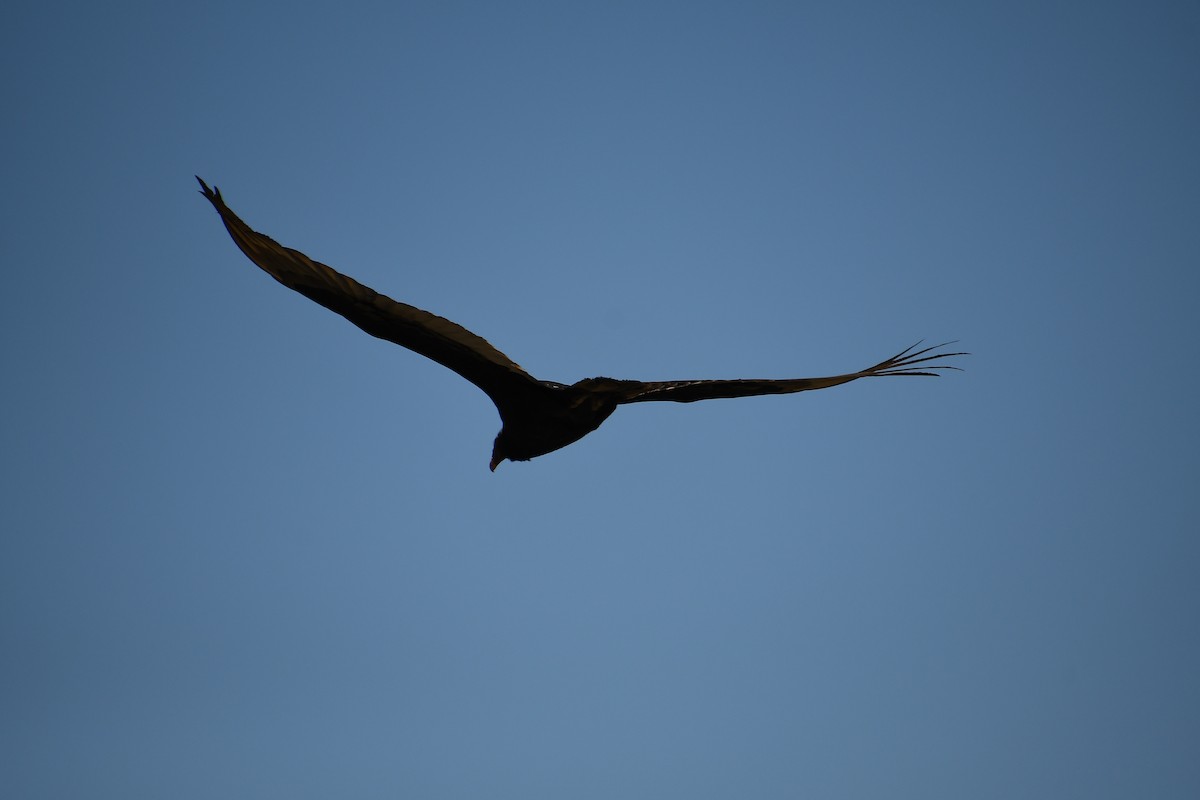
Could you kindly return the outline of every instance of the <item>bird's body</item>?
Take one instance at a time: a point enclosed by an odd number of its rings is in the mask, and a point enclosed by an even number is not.
[[[495,440],[491,464],[492,471],[502,460],[525,461],[567,446],[599,427],[622,404],[651,401],[693,402],[698,400],[789,393],[830,387],[865,377],[904,375],[938,376],[936,370],[957,368],[928,362],[964,353],[934,352],[942,345],[916,350],[916,345],[866,370],[832,377],[788,379],[706,380],[647,382],[599,377],[585,379],[569,385],[536,379],[485,340],[449,320],[387,297],[330,268],[249,228],[223,201],[220,192],[197,177],[205,197],[212,203],[237,246],[252,261],[279,282],[348,319],[369,334],[400,345],[440,363],[475,384],[494,401],[502,420],[502,428]]]

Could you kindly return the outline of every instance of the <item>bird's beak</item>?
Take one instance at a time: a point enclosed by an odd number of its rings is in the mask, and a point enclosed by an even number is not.
[[[499,457],[493,456],[493,457],[490,463],[490,471],[494,472],[499,464],[504,460],[503,457]]]

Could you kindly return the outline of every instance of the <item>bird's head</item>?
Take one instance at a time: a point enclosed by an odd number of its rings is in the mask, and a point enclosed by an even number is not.
[[[497,467],[500,463],[508,458],[503,441],[503,431],[497,435],[494,443],[493,452],[490,464],[490,470],[494,472]]]

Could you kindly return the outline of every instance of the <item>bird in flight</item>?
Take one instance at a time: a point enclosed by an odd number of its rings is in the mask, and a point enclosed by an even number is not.
[[[366,332],[409,349],[451,369],[481,389],[496,404],[503,425],[495,439],[490,465],[492,472],[503,460],[526,461],[565,447],[598,428],[622,404],[655,401],[688,402],[711,399],[794,393],[831,387],[867,377],[894,376],[938,376],[938,371],[959,368],[932,362],[967,354],[942,350],[949,343],[918,349],[920,342],[865,370],[830,377],[779,379],[681,380],[648,382],[601,377],[587,378],[570,385],[536,379],[481,337],[444,318],[386,297],[329,267],[250,228],[226,205],[218,188],[211,188],[197,175],[204,196],[212,203],[234,242],[250,260],[280,283],[342,316]]]

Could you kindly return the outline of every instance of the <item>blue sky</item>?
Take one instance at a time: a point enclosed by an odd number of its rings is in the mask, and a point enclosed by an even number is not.
[[[830,798],[1195,797],[1200,790],[1200,689],[1195,311],[1200,247],[1200,12],[1193,3],[372,3],[16,4],[0,32],[4,105],[3,213],[5,412],[0,430],[0,701],[1,793],[10,797]],[[499,420],[484,394],[444,368],[373,338],[275,283],[238,254],[194,184],[194,172],[217,185],[247,223],[391,296],[460,321],[543,379],[791,377],[858,370],[919,339],[961,339],[968,371],[940,379],[868,381],[799,396],[625,407],[585,441],[532,462],[486,469]]]

